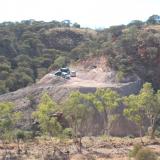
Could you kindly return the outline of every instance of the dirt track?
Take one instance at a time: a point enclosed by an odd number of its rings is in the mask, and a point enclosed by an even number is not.
[[[105,88],[109,87],[107,88],[114,87],[118,86],[118,84],[110,83],[99,82],[95,80],[86,80],[78,78],[70,78],[72,79],[68,80],[68,82],[63,85],[66,87],[74,87],[72,88],[77,87],[90,87],[101,88]]]
[[[64,85],[62,86],[69,87],[91,87],[100,88],[113,87],[117,87],[123,85],[113,82],[112,81],[114,74],[114,73],[110,71],[111,72],[106,72],[101,69],[102,68],[90,69],[85,69],[77,70],[74,68],[75,69],[70,69],[76,71],[76,77],[72,77],[68,80],[64,80]],[[56,77],[54,74],[54,72],[52,73],[50,73],[43,77],[38,83],[41,84],[47,84],[53,81]],[[61,80],[63,79],[62,77]]]
[[[109,66],[108,68],[107,65],[107,59],[103,56],[97,58],[97,57],[85,60],[78,63],[69,67],[71,71],[76,71],[76,77],[71,77],[70,80],[65,81],[64,86],[69,87],[97,87],[95,88],[104,87],[114,87],[118,84],[116,83],[115,82],[115,72],[110,70]],[[38,83],[42,84],[46,84],[51,82],[54,78],[54,72],[52,72],[43,77]]]

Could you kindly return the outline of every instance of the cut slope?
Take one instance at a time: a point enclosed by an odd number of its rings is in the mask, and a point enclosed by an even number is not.
[[[55,76],[53,71],[50,73],[44,76],[38,83],[39,84],[55,84],[59,82],[63,82],[61,86],[65,88],[65,87],[70,88],[75,88],[86,87],[91,88],[89,87],[100,88],[117,88],[125,86],[131,83],[121,83],[117,82],[116,77],[116,72],[110,69],[108,66],[107,58],[105,56],[101,56],[99,57],[91,57],[85,60],[82,60],[75,64],[72,64],[70,67],[71,71],[76,71],[76,77],[72,77],[68,80],[64,79],[60,77]],[[135,81],[139,81],[139,79],[135,79]]]
[[[68,97],[70,93],[74,91],[78,91],[82,93],[88,93],[95,92],[99,88],[111,88],[116,91],[122,96],[124,96],[138,92],[141,86],[141,81],[138,79],[132,82],[124,83],[117,83],[115,79],[115,72],[110,69],[107,65],[107,59],[103,56],[101,57],[95,57],[85,60],[81,61],[74,65],[70,66],[70,70],[75,70],[77,73],[77,77],[73,77],[69,80],[59,77],[55,76],[53,72],[48,74],[41,79],[37,84],[6,94],[0,96],[0,101],[10,101],[15,103],[16,109],[22,111],[24,114],[23,118],[22,127],[29,129],[30,127],[30,123],[29,118],[31,114],[36,108],[32,108],[30,104],[34,102],[34,106],[38,105],[40,98],[44,92],[47,92],[57,103],[61,103]],[[122,112],[123,108],[121,106],[119,109],[121,117],[115,122],[114,126],[120,126],[115,128],[116,130],[111,131],[111,135],[122,136],[130,134],[137,135],[137,131],[134,126],[127,120],[123,118]],[[90,119],[86,125],[88,129],[83,131],[85,135],[91,134],[92,135],[97,135],[103,133],[103,116],[98,113],[92,117],[91,115]],[[126,126],[121,125],[117,122],[123,122],[120,124],[126,124]],[[135,130],[128,130],[131,126]],[[31,96],[32,102],[30,99]]]

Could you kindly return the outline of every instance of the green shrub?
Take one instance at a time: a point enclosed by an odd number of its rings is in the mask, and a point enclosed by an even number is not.
[[[73,136],[73,129],[71,128],[65,128],[63,131],[63,135],[70,138]]]
[[[32,132],[31,131],[17,130],[15,134],[16,139],[19,140],[24,140],[22,141],[27,140],[32,138]]]
[[[132,139],[136,137],[135,136],[131,134],[127,136]]]
[[[129,157],[136,157],[136,156],[140,149],[142,149],[142,146],[140,144],[136,144],[135,146],[134,144],[133,150],[129,152]]]
[[[149,149],[147,148],[142,148],[144,149],[140,149],[136,155],[135,159],[138,160],[157,160],[157,157],[155,153]]]
[[[34,135],[33,132],[34,131],[24,131],[25,137],[27,140],[30,139],[36,138],[35,137],[35,136],[39,136],[40,135],[37,131]]]
[[[21,139],[22,140],[26,139],[25,138],[25,132],[21,130],[18,130],[16,133],[16,139],[19,140]]]
[[[59,56],[59,57],[55,59],[54,64],[55,67],[60,67],[58,68],[63,67],[66,65],[66,58],[63,56]]]
[[[120,82],[124,79],[125,75],[125,73],[121,71],[118,71],[116,75],[116,79],[119,83]]]
[[[145,148],[143,147],[139,144],[138,144],[134,146],[132,151],[130,151],[129,155],[130,159],[132,157],[136,160],[157,160],[157,155],[152,151],[148,148]]]

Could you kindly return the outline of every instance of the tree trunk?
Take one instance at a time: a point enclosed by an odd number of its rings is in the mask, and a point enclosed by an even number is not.
[[[80,135],[79,142],[79,152],[82,153],[82,137]]]
[[[21,153],[20,144],[20,140],[17,140],[17,154],[20,154]]]
[[[112,122],[110,118],[111,118],[110,115],[111,117],[111,112],[112,111],[108,110],[107,123],[107,134],[109,141],[110,139],[110,134],[111,126]]]
[[[155,139],[155,132],[156,130],[154,126],[152,126],[151,129],[150,139]]]
[[[77,138],[77,120],[75,123],[75,131],[74,129],[75,135],[76,140]]]
[[[107,126],[107,133],[108,139],[110,136],[110,128],[108,124]]]
[[[155,121],[156,117],[155,117],[151,119],[151,130],[150,139],[155,139],[155,129],[156,131]]]
[[[107,137],[109,143],[111,139],[110,138],[110,127],[108,126],[107,133]]]
[[[107,134],[108,136],[108,117],[105,107],[104,109],[104,134]]]
[[[143,127],[139,126],[139,132],[141,143],[144,144],[142,136],[142,128]]]

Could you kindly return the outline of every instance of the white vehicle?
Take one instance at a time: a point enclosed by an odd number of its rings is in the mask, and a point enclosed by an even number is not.
[[[71,71],[70,74],[71,77],[76,77],[76,71]]]

